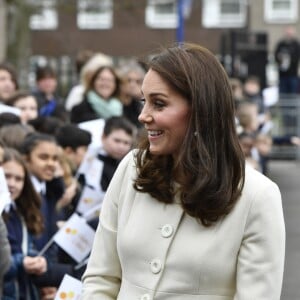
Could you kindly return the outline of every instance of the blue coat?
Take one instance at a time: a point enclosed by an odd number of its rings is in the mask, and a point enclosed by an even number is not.
[[[32,300],[39,299],[38,292],[35,286],[32,282],[29,275],[25,272],[23,265],[23,260],[25,255],[36,256],[37,254],[32,239],[31,235],[28,231],[24,222],[20,216],[15,209],[11,209],[9,213],[8,219],[6,223],[8,234],[8,238],[10,243],[11,249],[11,264],[9,269],[4,276],[3,295],[2,300],[13,300],[17,299],[24,300]],[[22,246],[24,247],[27,249],[22,249]]]

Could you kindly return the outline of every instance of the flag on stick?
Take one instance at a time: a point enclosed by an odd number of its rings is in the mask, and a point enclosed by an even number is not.
[[[54,236],[54,241],[65,251],[78,263],[82,261],[90,252],[92,248],[95,232],[86,222],[86,220],[75,213],[70,217],[64,225]]]
[[[6,206],[11,203],[11,199],[7,184],[4,173],[3,168],[0,168],[0,213],[1,215],[3,211]]]
[[[101,208],[102,203],[105,193],[100,191],[101,190],[96,190],[88,186],[85,186],[83,190],[82,194],[78,202],[78,204],[76,210],[77,213],[84,215],[92,209],[96,207],[100,207]]]
[[[67,275],[64,275],[63,279],[59,287],[54,300],[64,300],[66,299],[79,300],[81,295],[82,285],[81,281],[70,276],[66,274]]]

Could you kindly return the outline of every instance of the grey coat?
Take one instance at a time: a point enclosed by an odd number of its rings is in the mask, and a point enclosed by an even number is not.
[[[7,237],[7,233],[6,226],[1,216],[0,217],[0,246],[1,244],[0,251],[0,296],[2,296],[3,280],[3,276],[8,269],[10,265],[10,257],[11,255],[10,250],[10,246]]]

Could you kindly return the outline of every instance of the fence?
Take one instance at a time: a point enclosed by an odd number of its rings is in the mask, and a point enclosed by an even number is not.
[[[285,143],[284,141],[289,138],[293,136],[300,137],[300,95],[281,95],[279,101],[273,106],[270,109],[274,126],[272,130],[272,136],[278,140],[277,142],[273,144],[272,151],[270,157],[272,159],[300,159],[300,147],[289,143]]]

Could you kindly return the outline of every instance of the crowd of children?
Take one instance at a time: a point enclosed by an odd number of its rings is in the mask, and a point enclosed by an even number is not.
[[[102,61],[94,58],[99,56],[90,52],[81,67],[84,71],[84,79],[80,84],[81,92],[75,95],[70,92],[67,102],[57,95],[57,76],[50,66],[39,66],[36,71],[36,85],[32,91],[20,90],[17,83],[17,74],[9,64],[0,64],[0,138],[3,155],[1,159],[3,172],[10,195],[11,201],[1,212],[1,244],[3,238],[3,256],[0,290],[3,300],[18,299],[26,300],[33,299],[53,299],[65,273],[79,279],[85,268],[85,264],[78,268],[78,262],[58,245],[52,241],[53,237],[74,213],[84,217],[86,212],[80,206],[87,195],[92,196],[96,194],[98,209],[85,220],[91,228],[96,229],[101,208],[101,202],[110,181],[120,161],[132,148],[140,131],[137,120],[141,107],[137,100],[145,71],[137,62],[128,64],[128,70],[124,73],[124,65],[119,73],[108,58],[100,54]],[[81,129],[81,123],[100,119],[104,122],[92,126],[91,130]],[[3,257],[11,251],[9,259]]]

